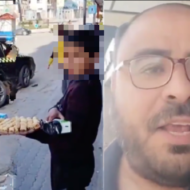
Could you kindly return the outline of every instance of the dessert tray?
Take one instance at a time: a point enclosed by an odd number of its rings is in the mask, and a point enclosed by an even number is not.
[[[14,117],[12,118],[1,119],[0,117],[0,134],[6,134],[4,135],[15,134],[21,134],[23,135],[34,132],[34,131],[39,129],[40,127],[40,121],[35,117],[31,118],[27,117],[28,118],[20,117]]]

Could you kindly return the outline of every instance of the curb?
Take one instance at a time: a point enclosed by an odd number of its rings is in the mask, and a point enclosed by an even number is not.
[[[46,33],[50,32],[50,31],[49,27],[48,29],[33,29],[32,28],[31,33]]]

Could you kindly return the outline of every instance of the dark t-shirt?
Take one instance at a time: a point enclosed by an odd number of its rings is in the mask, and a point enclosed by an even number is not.
[[[117,180],[119,165],[120,165],[120,161],[122,154],[121,148],[119,146],[117,142],[118,141],[114,141],[106,150],[104,154],[104,190],[118,190]]]
[[[75,157],[83,156],[87,152],[93,152],[93,144],[96,138],[101,118],[102,104],[102,86],[100,80],[79,80],[77,81],[70,81],[69,86],[64,95],[58,103],[57,105],[59,110],[67,121],[71,121],[72,125],[72,131],[71,133],[53,136],[47,135],[43,130],[39,130],[26,136],[27,137],[38,140],[43,143],[49,144],[50,150],[53,155],[68,157],[68,158]]]

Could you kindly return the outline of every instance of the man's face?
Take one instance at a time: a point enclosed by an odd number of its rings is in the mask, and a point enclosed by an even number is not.
[[[84,47],[80,47],[80,46],[75,44],[72,42],[64,42],[64,69],[66,69],[69,71],[69,75],[81,75],[93,73],[94,67],[94,58],[90,58],[89,53],[87,52],[85,52]]]
[[[112,78],[112,87],[116,110],[119,116],[120,132],[123,148],[130,166],[138,173],[142,176],[155,182],[167,186],[185,186],[190,185],[189,179],[190,175],[190,83],[187,78],[183,64],[176,64],[174,68],[172,77],[169,83],[162,87],[147,90],[137,88],[132,84],[128,68],[123,67],[121,70],[116,72]],[[169,52],[168,56],[177,59],[184,58],[190,55],[190,9],[178,7],[167,7],[154,10],[146,13],[134,22],[124,36],[119,48],[117,58],[117,63],[133,58],[140,51],[147,49],[155,49],[167,51]]]

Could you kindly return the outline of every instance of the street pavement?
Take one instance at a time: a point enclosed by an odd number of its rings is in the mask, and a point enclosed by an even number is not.
[[[48,113],[48,109],[58,101],[62,95],[61,90],[61,81],[63,78],[62,71],[58,69],[56,60],[51,69],[47,70],[48,61],[53,49],[56,45],[57,37],[49,33],[42,33],[38,34],[33,34],[29,36],[22,36],[17,38],[16,45],[18,46],[20,53],[33,56],[37,67],[36,73],[34,79],[32,79],[31,84],[28,88],[20,90],[15,101],[8,105],[0,109],[0,113],[7,113],[9,117],[16,115],[30,117],[36,116],[41,119],[45,119]],[[20,136],[15,136],[0,136],[0,175],[7,172],[14,174],[16,174],[14,190],[51,190],[50,185],[50,156],[48,146],[37,141]],[[97,139],[95,145],[96,168],[91,185],[88,190],[102,190],[102,139],[103,127],[101,122]],[[37,84],[36,88],[31,86]]]

